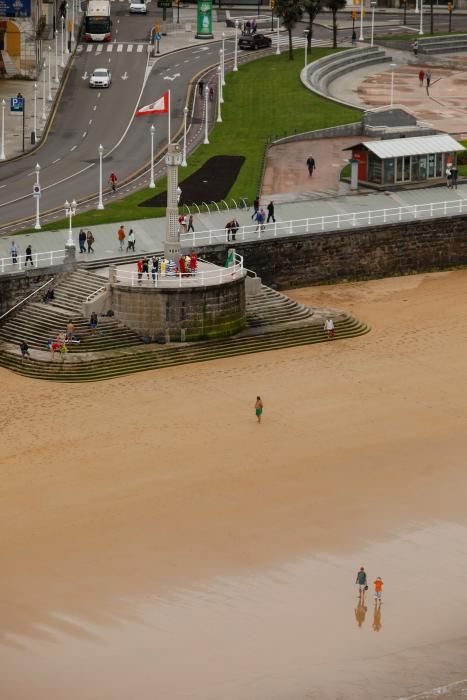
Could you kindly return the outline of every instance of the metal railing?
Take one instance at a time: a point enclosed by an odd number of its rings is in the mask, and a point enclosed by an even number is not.
[[[0,321],[4,319],[8,315],[18,308],[37,294],[50,284],[54,280],[52,278],[44,283],[37,289],[8,310],[0,316]]]
[[[59,251],[50,251],[39,253],[31,253],[32,262],[25,253],[18,254],[15,259],[11,254],[10,257],[0,258],[0,274],[23,271],[24,269],[37,268],[54,265],[64,261],[65,257],[65,253],[64,249]]]
[[[384,224],[461,214],[467,211],[467,198],[449,201],[409,205],[385,209],[361,211],[282,221],[262,225],[252,224],[240,226],[236,234],[236,241],[254,240],[282,236],[289,236],[294,234],[315,233],[344,229],[361,228]],[[187,248],[227,242],[227,229],[222,228],[180,234],[181,245]]]
[[[171,274],[163,274],[151,270],[144,272],[116,268],[114,280],[118,283],[130,286],[158,288],[193,286],[197,285],[204,286],[227,283],[240,278],[245,274],[243,266],[243,258],[240,254],[235,254],[235,263],[227,267],[216,267],[212,270],[199,268],[193,273],[183,273],[176,271]],[[198,259],[202,264],[204,261]]]

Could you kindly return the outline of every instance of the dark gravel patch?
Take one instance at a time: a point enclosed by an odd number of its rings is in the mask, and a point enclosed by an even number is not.
[[[244,156],[213,156],[203,166],[180,184],[182,191],[180,205],[193,203],[200,204],[213,201],[218,202],[226,198],[236,179],[245,160]],[[167,206],[167,195],[165,191],[139,204],[140,207]],[[183,169],[179,169],[179,174],[183,174]]]

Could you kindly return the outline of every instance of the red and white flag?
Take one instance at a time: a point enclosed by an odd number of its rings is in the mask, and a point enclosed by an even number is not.
[[[169,109],[169,90],[164,95],[152,103],[139,109],[134,116],[141,116],[151,114],[159,114],[168,113]]]

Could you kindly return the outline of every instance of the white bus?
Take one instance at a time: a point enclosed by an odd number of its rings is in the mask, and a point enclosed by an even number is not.
[[[84,37],[85,41],[98,41],[105,42],[110,41],[112,37],[111,33],[112,23],[110,15],[110,0],[88,0],[85,19]]]

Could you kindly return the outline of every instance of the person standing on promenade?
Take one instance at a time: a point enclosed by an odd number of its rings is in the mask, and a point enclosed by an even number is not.
[[[89,229],[86,236],[87,248],[87,250],[88,254],[93,253],[94,253],[93,244],[95,239],[91,231]]]
[[[255,219],[257,214],[258,213],[260,204],[259,195],[257,195],[253,203],[253,207],[254,209],[253,213],[251,217],[253,219]]]
[[[449,164],[446,169],[446,183],[448,188],[452,188],[452,172],[451,167]]]
[[[420,87],[423,87],[425,75],[425,73],[423,69],[420,69],[418,77],[419,77],[419,81]]]
[[[451,187],[457,189],[457,185],[458,171],[457,167],[454,163],[451,168]]]
[[[275,222],[274,211],[274,205],[273,201],[269,201],[271,202],[267,205],[268,216],[267,217],[267,222],[268,224],[271,218],[273,222]]]
[[[383,586],[384,584],[381,578],[382,577],[377,577],[375,581],[374,580],[375,594],[375,604],[381,604],[382,592]]]
[[[316,168],[316,164],[315,160],[312,155],[307,159],[306,163],[310,178],[313,174],[313,172]]]
[[[122,224],[118,230],[117,235],[119,243],[119,252],[123,252],[124,243],[126,235],[124,229],[124,225]]]
[[[255,413],[257,418],[258,424],[259,422],[260,424],[263,411],[263,403],[260,396],[257,396],[257,398],[255,404]]]
[[[188,223],[187,232],[191,232],[190,231],[194,232],[193,217],[193,216],[194,215],[190,214],[188,219]]]
[[[428,96],[429,94],[429,90],[431,82],[431,78],[432,76],[431,71],[428,70],[426,73],[426,92]]]
[[[80,253],[85,253],[86,251],[86,246],[85,248],[86,242],[86,233],[84,229],[80,229],[78,240],[79,240],[79,245]]]
[[[31,265],[32,268],[33,266],[32,253],[32,248],[31,244],[29,244],[27,245],[25,253],[26,253],[25,262],[25,268],[27,265],[29,261]]]
[[[359,597],[362,598],[364,597],[364,594],[368,587],[367,584],[367,575],[365,571],[363,565],[358,572],[356,578],[356,583],[359,588]]]
[[[18,249],[14,241],[11,244],[11,254],[12,262],[13,264],[17,264],[18,253]]]
[[[136,243],[135,235],[133,229],[130,229],[127,241],[127,252],[131,251],[135,253],[135,241]]]

